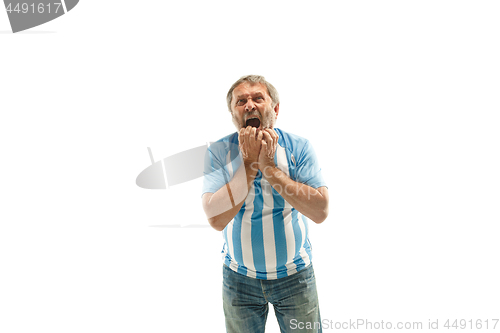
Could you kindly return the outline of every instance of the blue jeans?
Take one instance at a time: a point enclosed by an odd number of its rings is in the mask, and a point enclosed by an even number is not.
[[[282,333],[297,332],[322,332],[320,315],[314,271],[311,263],[308,267],[290,276],[273,280],[262,280],[248,277],[235,272],[223,264],[223,305],[225,317],[226,329],[228,333],[264,333],[268,310],[268,302],[272,304]]]

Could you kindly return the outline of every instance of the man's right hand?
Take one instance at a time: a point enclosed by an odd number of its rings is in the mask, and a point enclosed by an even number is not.
[[[263,134],[261,130],[257,132],[257,128],[249,126],[241,129],[238,136],[239,142],[239,146],[242,157],[245,164],[250,165],[254,163],[258,162],[258,160],[262,143]]]

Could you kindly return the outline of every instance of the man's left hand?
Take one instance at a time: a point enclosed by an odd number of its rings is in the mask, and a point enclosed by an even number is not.
[[[259,163],[259,168],[263,173],[265,168],[270,167],[275,167],[274,158],[277,145],[279,137],[277,133],[272,128],[262,129],[263,136],[262,143],[258,161]]]

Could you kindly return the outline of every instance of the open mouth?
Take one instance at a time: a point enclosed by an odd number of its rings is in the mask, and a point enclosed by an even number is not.
[[[246,127],[249,126],[259,128],[260,126],[260,120],[257,118],[249,118],[251,119],[247,119],[246,123]]]

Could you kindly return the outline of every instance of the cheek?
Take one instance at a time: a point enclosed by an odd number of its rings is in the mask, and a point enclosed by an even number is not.
[[[242,114],[240,112],[236,111],[237,112],[233,113],[233,118],[239,122],[241,123],[243,119]]]

